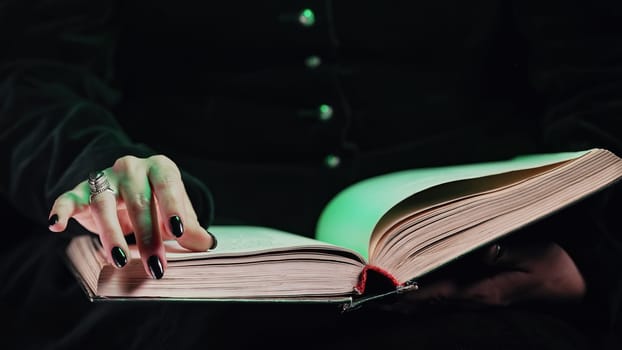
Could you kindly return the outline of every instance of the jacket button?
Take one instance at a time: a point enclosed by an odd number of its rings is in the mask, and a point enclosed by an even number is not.
[[[314,12],[310,9],[304,9],[299,13],[298,17],[298,21],[302,26],[309,27],[314,25],[315,23],[315,16]]]
[[[311,69],[316,68],[321,64],[321,59],[320,57],[316,55],[312,55],[312,56],[307,57],[304,62],[306,67]]]
[[[319,120],[323,121],[327,121],[331,119],[332,119],[333,115],[334,114],[333,109],[330,105],[324,104],[323,104],[318,107],[318,116]]]
[[[324,162],[325,166],[329,168],[336,168],[340,165],[341,161],[341,158],[334,154],[330,154],[325,157]]]

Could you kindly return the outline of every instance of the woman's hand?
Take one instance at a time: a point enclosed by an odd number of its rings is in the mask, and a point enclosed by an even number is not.
[[[179,169],[173,161],[162,155],[155,155],[147,158],[139,158],[132,156],[126,156],[118,159],[111,168],[103,170],[113,191],[105,191],[90,198],[90,188],[87,180],[80,183],[73,189],[56,198],[50,213],[50,231],[59,232],[66,230],[68,220],[72,217],[88,230],[99,235],[101,241],[110,262],[121,269],[131,257],[124,235],[134,233],[141,259],[147,273],[157,279],[162,278],[166,267],[166,261],[163,240],[175,238],[185,248],[197,251],[205,251],[215,245],[215,238],[200,225],[184,186]]]
[[[467,266],[462,266],[463,270],[476,269],[484,272],[474,279],[461,277],[449,278],[444,277],[420,286],[419,290],[403,294],[401,300],[391,308],[400,308],[404,311],[426,304],[454,305],[460,307],[503,306],[521,302],[576,302],[582,299],[586,291],[586,286],[583,277],[573,261],[563,248],[554,242],[535,241],[525,242],[515,241],[511,243],[494,244],[482,249],[475,262],[466,260]]]

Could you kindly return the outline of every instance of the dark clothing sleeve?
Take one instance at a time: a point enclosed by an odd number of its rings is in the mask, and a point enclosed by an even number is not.
[[[606,148],[622,156],[622,65],[622,5],[617,1],[556,1],[550,2],[516,1],[512,9],[519,35],[527,49],[527,71],[529,81],[534,90],[541,96],[544,108],[541,127],[542,141],[547,151],[579,150],[594,147]],[[547,229],[572,257],[585,278],[587,285],[587,294],[584,305],[588,314],[580,313],[584,323],[596,327],[619,327],[620,304],[622,299],[622,235],[619,214],[615,213],[622,204],[621,189],[618,185],[570,210],[547,223]]]
[[[135,142],[124,132],[115,118],[113,110],[121,95],[114,87],[114,54],[119,28],[115,14],[119,5],[114,1],[83,2],[79,1],[15,1],[5,1],[0,16],[0,44],[3,48],[0,65],[0,190],[3,195],[26,216],[38,222],[45,223],[55,198],[87,178],[89,172],[110,167],[117,158],[126,155],[144,157],[156,153],[149,147]],[[182,171],[186,186],[203,224],[208,224],[211,219],[211,199],[208,191],[198,180]]]

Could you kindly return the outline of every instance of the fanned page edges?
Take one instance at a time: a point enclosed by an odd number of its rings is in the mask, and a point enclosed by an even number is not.
[[[316,236],[318,240],[349,248],[359,252],[368,259],[373,255],[374,243],[377,238],[372,238],[372,232],[380,231],[391,226],[395,215],[386,222],[378,224],[382,217],[400,202],[416,194],[439,185],[446,189],[449,183],[478,178],[548,165],[577,158],[592,151],[581,151],[550,154],[527,155],[505,160],[471,164],[460,164],[440,167],[409,169],[385,174],[365,179],[346,188],[335,196],[325,207],[318,220],[316,227]],[[444,198],[426,198],[424,203],[418,206],[426,207]],[[454,198],[451,192],[448,196]],[[378,265],[375,261],[369,262]]]
[[[400,242],[392,243],[399,250],[385,251],[383,256],[397,258],[394,262],[381,260],[377,253],[370,263],[391,271],[398,280],[403,281],[418,277],[475,249],[486,243],[534,223],[618,181],[622,173],[622,162],[612,153],[594,151],[582,156],[575,161],[563,163],[550,169],[543,167],[545,177],[529,176],[517,186],[502,186],[497,190],[491,192],[485,191],[482,195],[459,201],[447,207],[447,211],[442,214],[447,217],[441,219],[435,214],[426,219],[426,235],[419,234],[412,236],[414,232],[421,232],[414,225],[405,230],[404,237],[417,237],[418,241],[411,239],[412,246]],[[407,260],[409,264],[400,263]]]
[[[376,247],[385,246],[381,242],[405,224],[409,223],[415,216],[423,215],[427,212],[432,212],[449,205],[466,200],[520,185],[533,179],[555,171],[581,158],[577,156],[576,158],[562,160],[550,163],[531,165],[524,168],[514,168],[481,176],[471,176],[437,184],[411,194],[398,202],[381,216],[374,227],[370,240],[369,259],[372,264],[377,256]],[[462,165],[447,167],[456,169],[470,167],[481,166],[481,164]],[[487,163],[492,166],[502,164],[510,164],[509,160]],[[586,156],[589,152],[581,153],[581,157]],[[537,154],[531,157],[536,158]]]

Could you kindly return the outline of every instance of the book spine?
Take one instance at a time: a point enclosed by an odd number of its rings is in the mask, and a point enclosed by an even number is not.
[[[383,293],[355,299],[352,299],[347,303],[342,304],[341,309],[343,313],[358,309],[363,305],[368,302],[385,298],[389,296],[404,293],[410,291],[418,290],[419,288],[417,283],[413,281],[410,281],[402,285],[398,286],[393,290]]]
[[[361,295],[365,293],[365,291],[368,279],[368,272],[373,271],[387,278],[397,289],[401,284],[392,274],[385,270],[379,267],[372,265],[366,265],[363,269],[359,275],[358,283],[354,287],[354,291],[357,295]]]

